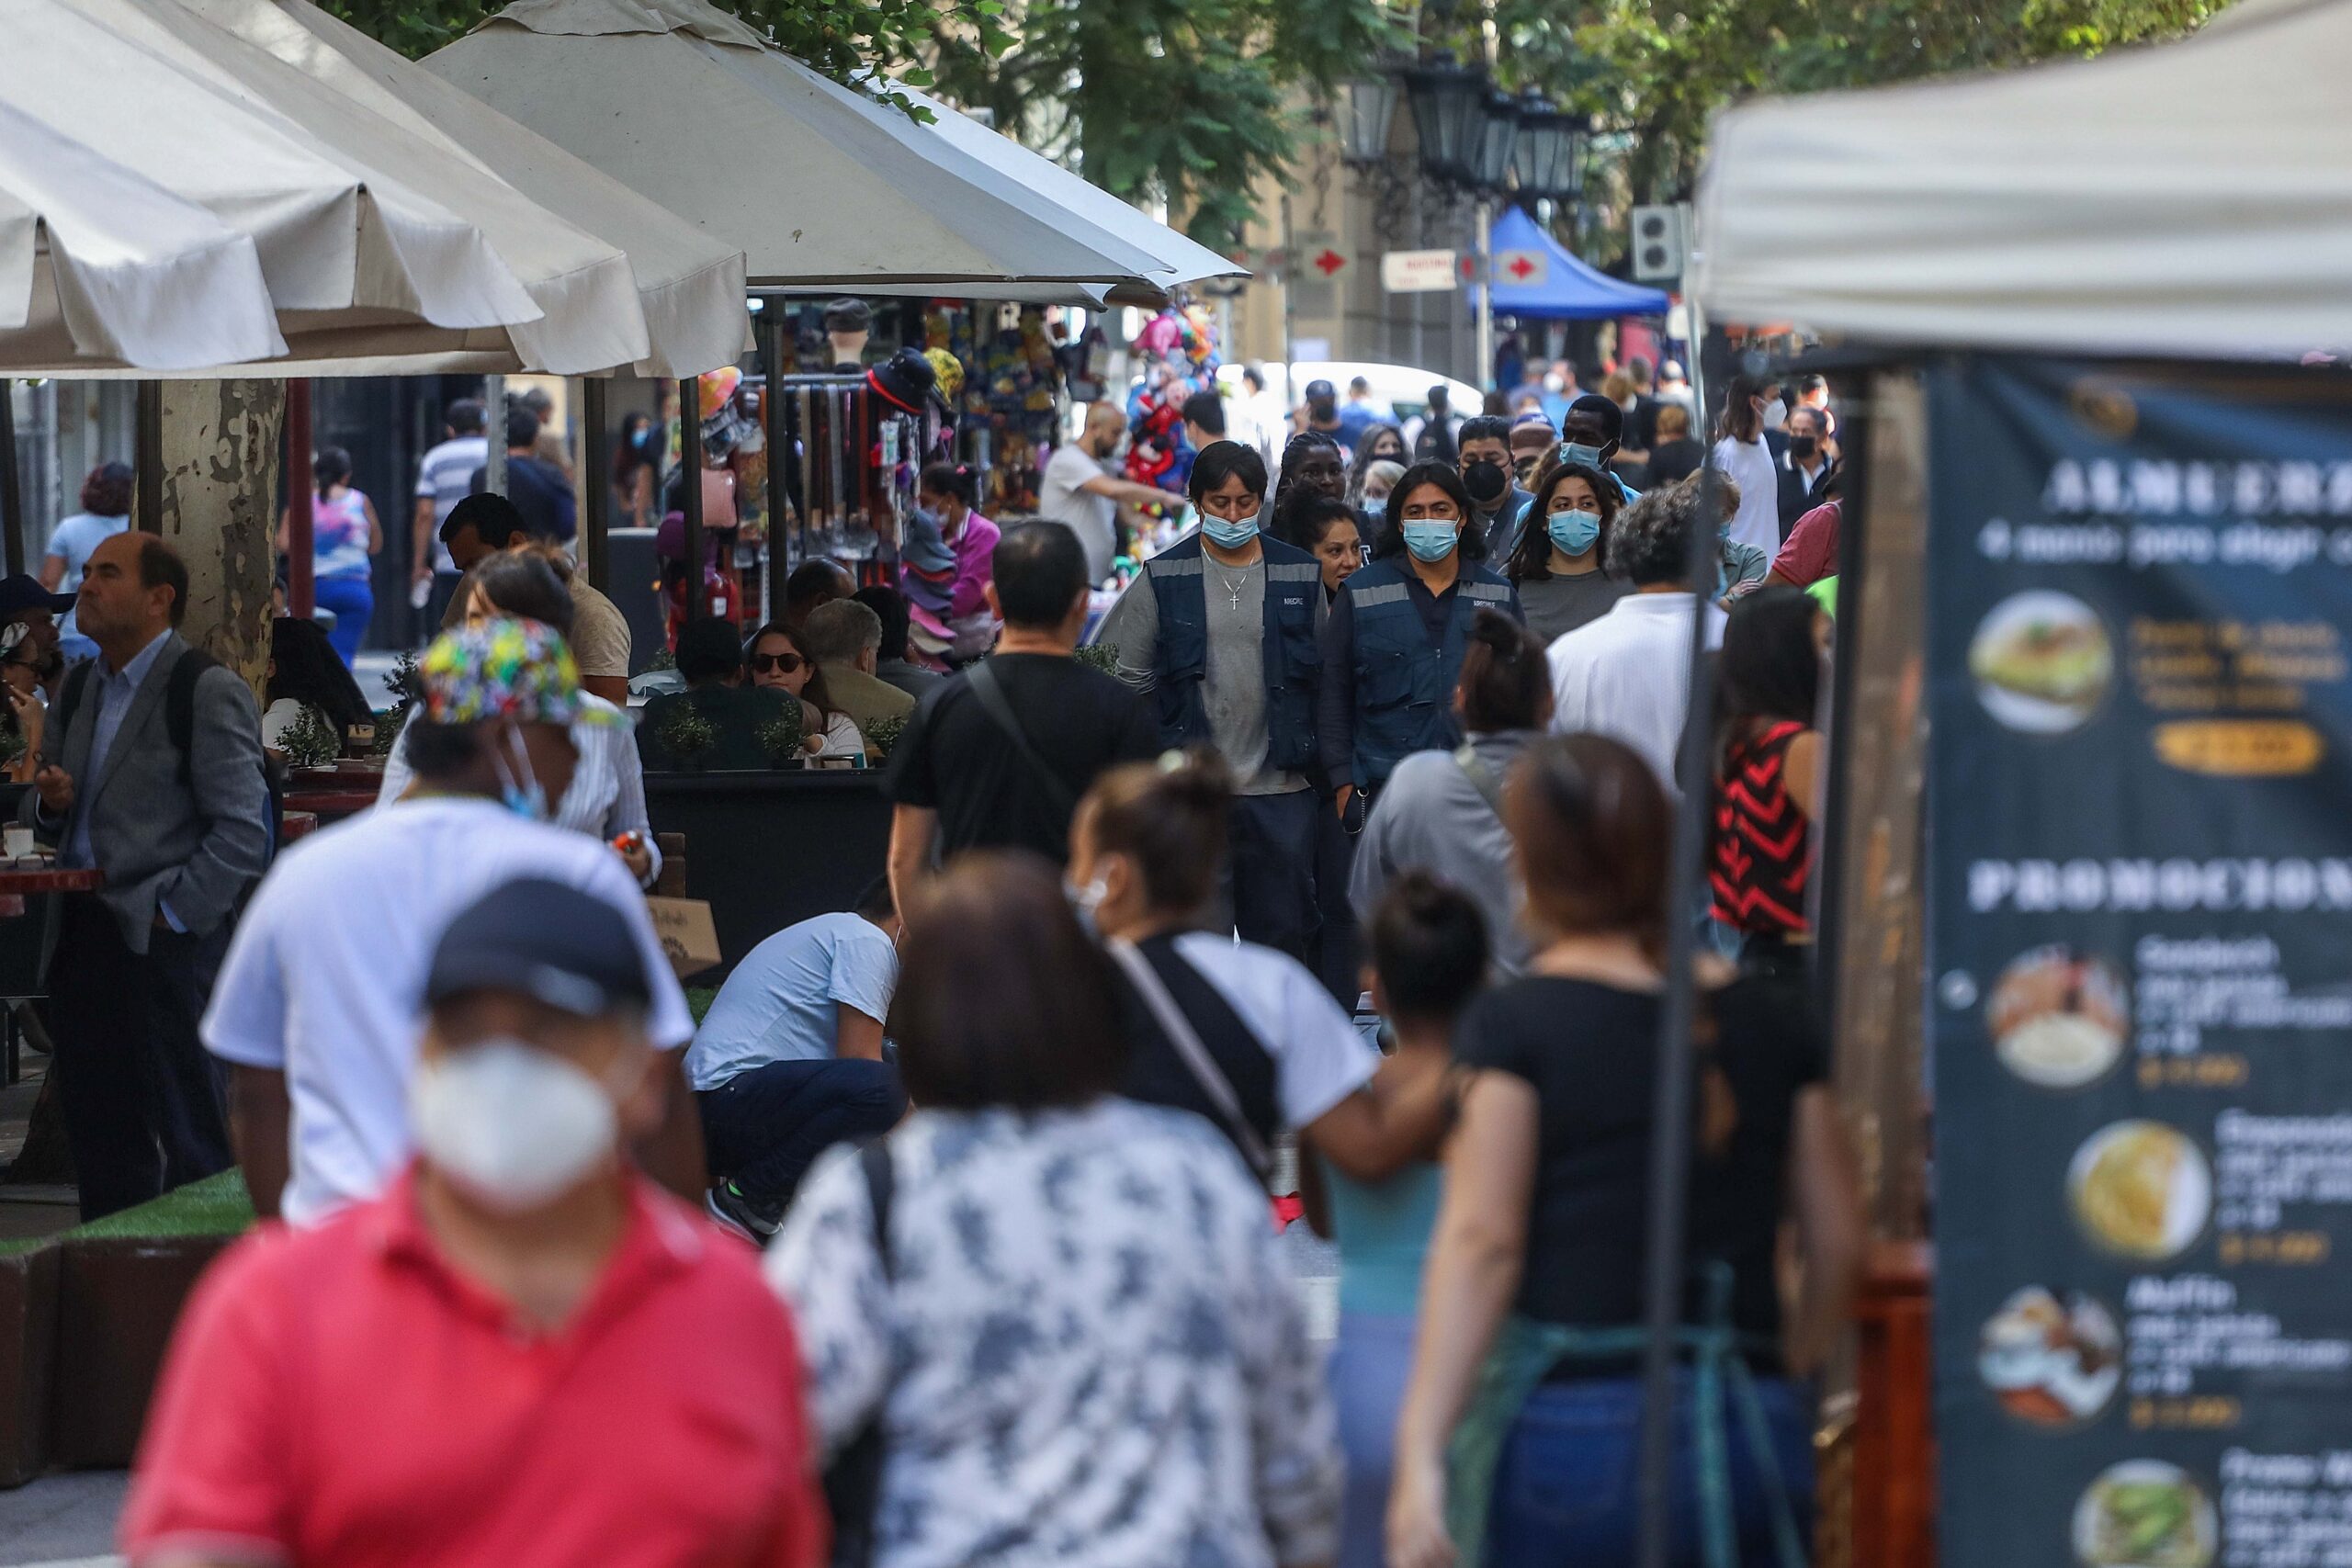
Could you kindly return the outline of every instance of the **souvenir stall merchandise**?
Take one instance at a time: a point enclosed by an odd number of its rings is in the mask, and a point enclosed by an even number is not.
[[[1193,303],[1162,310],[1136,336],[1133,345],[1143,369],[1127,400],[1131,440],[1125,466],[1125,477],[1137,482],[1178,491],[1183,491],[1196,452],[1186,440],[1182,412],[1184,401],[1195,392],[1216,389],[1216,373],[1220,362],[1214,325],[1206,312]],[[1157,508],[1151,535],[1135,540],[1135,558],[1146,558],[1172,541],[1182,526],[1183,507]]]
[[[1067,406],[1063,399],[1061,365],[1052,334],[1063,328],[1041,307],[933,300],[923,315],[926,347],[951,355],[963,367],[956,388],[942,372],[942,391],[960,414],[957,457],[983,476],[980,510],[992,515],[1023,516],[1036,512],[1044,460],[1059,434]]]

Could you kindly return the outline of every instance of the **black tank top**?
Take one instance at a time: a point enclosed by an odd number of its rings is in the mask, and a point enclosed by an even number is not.
[[[1269,1149],[1282,1130],[1275,1064],[1268,1051],[1217,989],[1176,951],[1173,933],[1144,939],[1135,943],[1231,1086],[1248,1125]],[[1173,1043],[1165,1035],[1148,1005],[1122,973],[1119,979],[1123,1021],[1132,1049],[1131,1063],[1122,1092],[1130,1099],[1193,1112],[1204,1117],[1232,1143],[1248,1165],[1250,1157]]]

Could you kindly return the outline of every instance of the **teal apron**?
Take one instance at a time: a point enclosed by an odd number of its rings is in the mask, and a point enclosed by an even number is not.
[[[1709,1268],[1707,1323],[1676,1330],[1676,1345],[1691,1358],[1693,1433],[1702,1561],[1707,1568],[1737,1568],[1736,1521],[1729,1478],[1729,1411],[1736,1406],[1746,1441],[1760,1473],[1770,1507],[1780,1568],[1805,1568],[1806,1560],[1787,1488],[1775,1457],[1769,1424],[1737,1332],[1730,1325],[1732,1270],[1719,1261]],[[1648,1343],[1647,1329],[1638,1326],[1584,1328],[1539,1322],[1512,1314],[1481,1367],[1478,1383],[1448,1448],[1447,1525],[1460,1568],[1480,1568],[1495,1479],[1506,1441],[1526,1400],[1561,1361],[1618,1359],[1643,1353]]]

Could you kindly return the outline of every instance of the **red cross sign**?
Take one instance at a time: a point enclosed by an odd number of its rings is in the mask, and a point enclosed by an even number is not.
[[[1347,265],[1347,257],[1330,248],[1327,247],[1311,259],[1311,265],[1327,279],[1332,277]]]
[[[1548,277],[1548,257],[1540,252],[1529,250],[1510,250],[1498,253],[1494,260],[1497,278],[1519,286],[1540,286]]]

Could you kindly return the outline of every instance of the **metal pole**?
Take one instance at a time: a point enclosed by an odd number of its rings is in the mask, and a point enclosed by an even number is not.
[[[599,377],[585,377],[581,380],[582,479],[585,513],[582,534],[582,563],[591,586],[603,592],[609,587],[609,535],[614,502],[611,476],[611,434],[607,412],[608,380]]]
[[[315,500],[311,468],[314,451],[311,388],[309,379],[289,378],[286,383],[287,414],[287,508],[288,609],[292,618],[310,619],[315,612],[314,557]]]
[[[1702,470],[1688,547],[1692,602],[1688,700],[1676,770],[1681,791],[1677,809],[1668,892],[1668,946],[1651,1128],[1651,1157],[1646,1201],[1649,1227],[1645,1272],[1646,1344],[1644,1358],[1644,1404],[1640,1454],[1640,1568],[1669,1568],[1671,1541],[1673,1405],[1678,1330],[1682,1324],[1685,1279],[1683,1253],[1694,1066],[1696,911],[1691,903],[1702,874],[1709,785],[1714,667],[1705,656],[1709,601],[1714,588],[1722,479],[1711,454]]]
[[[14,411],[15,379],[0,377],[0,547],[5,548],[6,571],[12,575],[28,570],[24,531],[23,502],[19,478]]]
[[[789,434],[784,410],[783,363],[784,322],[779,312],[771,310],[762,313],[762,355],[767,375],[762,411],[767,426],[767,543],[762,578],[761,624],[773,620],[782,597],[776,591],[780,578],[789,573],[791,553],[785,530],[789,497],[787,465]]]
[[[137,530],[160,536],[163,532],[162,439],[162,386],[159,381],[144,380],[138,383],[135,403],[134,434],[134,525]]]
[[[1845,446],[1840,476],[1837,607],[1833,619],[1833,655],[1827,733],[1829,765],[1816,878],[1820,897],[1813,953],[1815,995],[1821,1019],[1834,1019],[1845,934],[1846,886],[1843,874],[1827,874],[1834,855],[1842,861],[1852,813],[1853,726],[1849,722],[1858,682],[1864,613],[1861,592],[1867,543],[1864,525],[1870,476],[1867,450],[1877,371],[1864,378],[1865,397],[1840,426],[1851,443]]]
[[[1295,390],[1293,385],[1293,367],[1295,362],[1295,298],[1294,286],[1298,270],[1295,236],[1293,225],[1291,199],[1286,192],[1282,199],[1281,210],[1283,264],[1282,269],[1283,307],[1283,399],[1285,414],[1296,407]]]
[[[505,377],[502,375],[485,377],[486,454],[484,487],[487,491],[503,496],[508,494]]]
[[[1478,275],[1476,299],[1477,320],[1476,344],[1478,368],[1476,375],[1466,378],[1484,389],[1493,378],[1494,353],[1491,270],[1491,213],[1488,199],[1482,195],[1476,199],[1476,217]]]
[[[700,427],[698,378],[688,377],[679,380],[681,507],[684,521],[685,573],[687,620],[699,619],[710,615],[704,568],[704,521],[702,490],[703,449]]]

